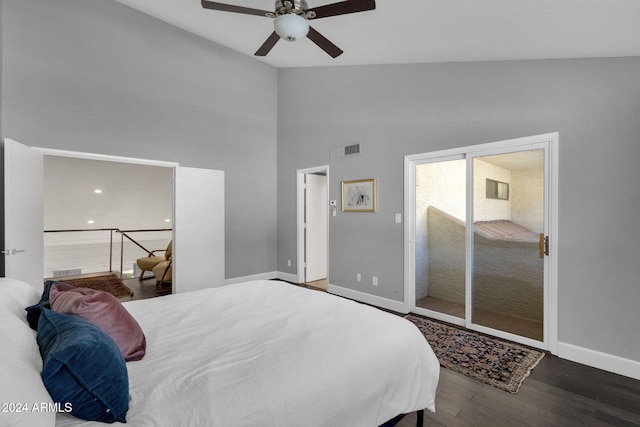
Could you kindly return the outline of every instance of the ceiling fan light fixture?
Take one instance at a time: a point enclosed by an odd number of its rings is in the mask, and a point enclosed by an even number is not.
[[[309,22],[303,17],[294,13],[287,13],[289,14],[280,15],[275,18],[274,23],[275,32],[282,38],[290,42],[306,37],[309,31]]]

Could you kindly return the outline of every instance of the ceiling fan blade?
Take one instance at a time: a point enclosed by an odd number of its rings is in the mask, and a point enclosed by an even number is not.
[[[311,27],[309,27],[309,31],[307,37],[328,54],[333,58],[335,58],[343,53],[343,51],[321,34]]]
[[[315,12],[315,17],[309,19],[316,19],[359,12],[367,11],[375,9],[375,0],[349,0],[308,9]]]
[[[274,31],[267,39],[259,49],[255,52],[255,56],[266,56],[275,45],[281,37]]]
[[[268,17],[273,17],[273,12],[234,5],[225,4],[206,0],[201,0],[202,7],[206,9],[218,10],[221,11],[239,13],[259,16]]]

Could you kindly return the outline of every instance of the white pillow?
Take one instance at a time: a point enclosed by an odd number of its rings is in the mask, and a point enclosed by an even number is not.
[[[15,279],[0,277],[0,312],[10,311],[26,320],[26,313],[25,308],[38,302],[44,289],[44,286],[39,290],[28,284],[19,280]]]
[[[31,329],[26,321],[25,308],[38,302],[40,295],[35,288],[23,282],[11,279],[0,278],[0,335],[2,342],[0,349],[0,406],[0,424],[10,426],[54,426],[56,413],[53,403],[41,379],[42,362],[35,336],[36,332]]]

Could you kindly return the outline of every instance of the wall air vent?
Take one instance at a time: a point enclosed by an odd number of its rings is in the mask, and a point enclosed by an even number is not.
[[[345,156],[348,155],[359,154],[360,152],[360,144],[352,144],[354,145],[345,146],[344,148],[344,152]]]
[[[53,277],[62,277],[78,275],[82,273],[82,272],[81,268],[72,268],[70,269],[61,269],[53,270]]]
[[[350,145],[342,146],[344,145],[336,146],[332,147],[330,151],[330,159],[336,159],[343,158],[347,156],[358,155],[362,155],[362,148],[363,148],[361,143],[356,143]]]

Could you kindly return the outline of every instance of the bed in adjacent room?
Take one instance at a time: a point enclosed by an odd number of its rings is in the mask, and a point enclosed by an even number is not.
[[[427,342],[415,326],[401,317],[352,301],[278,281],[254,281],[194,292],[122,303],[144,332],[147,352],[141,360],[126,362],[129,400],[126,421],[129,426],[168,426],[191,425],[232,426],[379,426],[399,415],[425,409],[433,411],[439,372],[438,361]],[[64,406],[55,411],[34,412],[31,405],[51,401],[40,377],[42,364],[35,333],[27,324],[23,309],[40,299],[39,293],[24,283],[9,279],[0,279],[0,320],[2,336],[0,400],[26,403],[26,413],[0,413],[0,426],[10,419],[17,425],[83,426],[95,424],[66,414]]]

